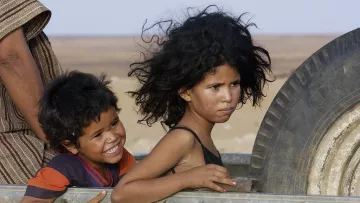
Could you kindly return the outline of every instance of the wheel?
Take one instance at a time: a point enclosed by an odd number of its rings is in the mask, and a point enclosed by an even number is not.
[[[289,78],[277,94],[264,117],[256,137],[249,168],[249,175],[253,182],[253,189],[259,192],[283,194],[306,194],[360,196],[360,125],[360,66],[360,29],[356,29],[335,39],[321,48],[306,60]]]

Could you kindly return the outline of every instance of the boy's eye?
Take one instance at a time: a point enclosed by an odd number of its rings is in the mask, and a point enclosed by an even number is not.
[[[114,121],[111,125],[112,127],[116,127],[119,123],[121,121],[118,120]]]
[[[94,138],[99,137],[102,135],[102,132],[97,133],[94,137]]]

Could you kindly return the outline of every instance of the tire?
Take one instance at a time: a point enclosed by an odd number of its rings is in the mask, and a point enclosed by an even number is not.
[[[324,136],[334,123],[345,113],[360,103],[360,29],[356,29],[337,38],[322,47],[305,61],[288,79],[277,94],[264,117],[256,137],[249,168],[249,176],[253,181],[253,189],[258,192],[282,194],[307,194],[308,180],[309,173],[318,147]]]

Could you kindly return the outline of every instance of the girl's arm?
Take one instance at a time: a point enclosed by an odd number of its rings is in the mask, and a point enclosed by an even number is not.
[[[232,181],[229,179],[229,175],[227,171],[224,167],[212,165],[197,167],[188,171],[160,177],[162,175],[178,164],[187,153],[192,150],[196,142],[192,134],[185,132],[173,131],[167,135],[158,143],[150,154],[125,175],[114,189],[112,193],[112,202],[116,203],[117,202],[125,203],[130,202],[152,202],[160,200],[169,196],[186,188],[194,188],[207,187],[219,191],[225,191],[220,187],[212,182],[218,182],[226,184],[233,185]]]

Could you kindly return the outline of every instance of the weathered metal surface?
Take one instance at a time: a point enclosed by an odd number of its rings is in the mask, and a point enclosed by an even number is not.
[[[360,197],[341,197],[319,196],[311,196],[279,195],[275,195],[252,193],[235,193],[197,192],[180,192],[166,199],[158,202],[161,203],[301,203],[360,203]],[[70,188],[66,193],[55,201],[57,203],[82,203],[86,202],[97,194],[102,191],[102,189],[74,188]],[[25,191],[26,186],[12,185],[0,185],[0,203],[18,203],[21,199]],[[106,203],[110,203],[110,199],[111,189],[106,189],[108,192],[106,198],[101,202]]]
[[[351,203],[360,202],[360,197],[336,197],[326,196],[280,195],[253,193],[243,193],[235,192],[221,193],[205,191],[195,191],[193,192],[180,192],[168,198],[158,202],[159,203],[301,203]],[[229,170],[232,175],[236,174],[235,177],[246,177],[248,164],[250,163],[250,154],[226,154],[221,154],[224,163]],[[82,203],[86,202],[97,195],[97,194],[104,189],[90,188],[69,188],[65,194],[58,198],[55,202],[58,203]],[[24,194],[26,186],[22,185],[0,185],[0,203],[16,203],[20,201]],[[110,203],[110,195],[113,189],[109,188],[105,188],[108,192],[106,198],[101,202]],[[148,154],[133,154],[138,161],[144,158]]]
[[[360,196],[360,117],[360,105],[357,105],[340,117],[326,133],[318,146],[309,175],[308,182],[308,187],[307,194],[324,195]]]

